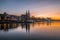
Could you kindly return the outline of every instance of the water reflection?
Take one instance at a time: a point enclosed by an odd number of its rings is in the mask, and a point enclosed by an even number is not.
[[[30,31],[30,23],[2,23],[1,25],[0,23],[0,30],[8,31],[9,29],[13,29],[18,27],[19,25],[20,24],[20,26],[22,29],[25,28],[27,33],[28,32]]]
[[[37,22],[35,23],[0,23],[0,30],[8,31],[9,29],[13,29],[19,27],[19,25],[22,29],[25,28],[26,30],[26,32],[30,32],[30,24],[31,24],[33,28],[35,24],[36,25],[38,25],[38,26],[47,24],[45,25],[50,26],[51,26],[52,23],[55,23],[53,22]]]
[[[26,38],[26,39],[60,39],[60,35],[59,34],[60,34],[60,22],[35,22],[35,23],[0,23],[0,38],[3,38],[3,37],[5,38],[6,37],[7,40],[7,37],[10,39],[11,38],[12,39],[13,38],[13,39],[23,39]],[[4,31],[1,30],[4,30]],[[16,31],[16,30],[18,30]],[[4,31],[6,31],[4,32]],[[1,36],[3,36],[1,37]],[[12,30],[11,30],[12,29]],[[2,32],[1,31],[2,31]]]
[[[26,28],[26,32],[29,32],[30,30],[30,23],[21,23],[22,30],[24,28]]]
[[[10,29],[17,28],[18,27],[18,23],[4,23],[0,24],[0,30],[8,31]]]

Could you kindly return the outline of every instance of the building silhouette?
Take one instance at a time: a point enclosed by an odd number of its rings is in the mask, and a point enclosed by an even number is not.
[[[27,11],[26,9],[26,14],[21,15],[21,20],[22,22],[26,22],[26,21],[30,20],[30,11],[29,10]]]

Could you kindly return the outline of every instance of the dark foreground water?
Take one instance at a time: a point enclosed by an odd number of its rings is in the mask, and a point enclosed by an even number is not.
[[[17,39],[22,40],[41,40],[39,39],[44,40],[60,40],[60,22],[37,22],[35,23],[0,23],[0,40],[19,40]]]

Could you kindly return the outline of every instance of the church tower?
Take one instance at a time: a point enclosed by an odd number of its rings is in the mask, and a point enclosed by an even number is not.
[[[26,16],[29,21],[30,18],[30,11],[29,10],[27,11],[26,9]]]
[[[28,9],[28,15],[30,18],[30,11]]]

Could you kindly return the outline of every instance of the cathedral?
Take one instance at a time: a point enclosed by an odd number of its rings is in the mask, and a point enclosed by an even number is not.
[[[21,15],[21,21],[23,22],[27,22],[25,21],[30,20],[30,11],[29,10],[27,11],[26,9],[26,14]]]

